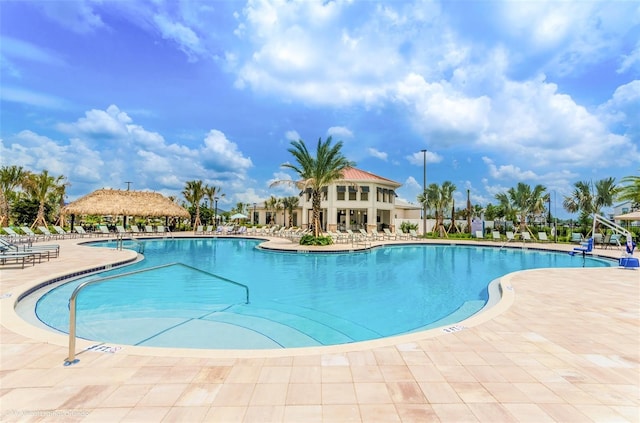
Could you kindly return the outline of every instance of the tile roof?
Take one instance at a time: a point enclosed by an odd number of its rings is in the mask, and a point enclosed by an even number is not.
[[[362,180],[383,182],[385,183],[394,185],[398,187],[402,185],[402,184],[366,171],[355,168],[346,168],[343,172],[343,178],[346,180],[357,180],[362,181]]]

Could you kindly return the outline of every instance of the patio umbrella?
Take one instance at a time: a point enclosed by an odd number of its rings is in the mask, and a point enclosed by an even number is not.
[[[620,215],[614,216],[614,219],[617,220],[638,221],[640,221],[640,211],[635,211],[633,212],[632,212]]]
[[[241,213],[237,213],[230,216],[230,219],[234,220],[235,219],[246,219],[249,217]]]

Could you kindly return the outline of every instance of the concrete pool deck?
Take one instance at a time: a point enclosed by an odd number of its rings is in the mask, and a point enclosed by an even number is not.
[[[92,238],[46,241],[61,244],[61,257],[22,269],[0,267],[0,421],[65,421],[144,422],[148,421],[213,422],[325,422],[494,421],[504,422],[577,421],[640,421],[640,271],[611,268],[546,269],[517,272],[501,278],[505,297],[494,307],[461,323],[460,327],[447,333],[438,329],[374,341],[327,347],[284,350],[222,351],[142,348],[126,346],[114,353],[91,350],[79,352],[96,343],[78,340],[79,363],[66,367],[62,365],[68,354],[68,337],[32,326],[17,316],[13,308],[19,295],[33,285],[69,273],[132,259],[135,253],[77,245]],[[272,237],[267,246],[278,249],[299,248],[288,240]],[[573,245],[547,244],[526,244],[527,248],[573,249]],[[596,249],[595,254],[619,258],[620,251]],[[481,242],[455,240],[457,244]],[[341,243],[333,248],[350,249]],[[500,246],[488,240],[482,244]]]

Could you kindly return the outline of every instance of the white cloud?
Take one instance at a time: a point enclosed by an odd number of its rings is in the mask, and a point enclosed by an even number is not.
[[[118,107],[114,105],[110,105],[106,111],[95,109],[85,112],[85,117],[79,119],[74,123],[61,123],[57,125],[57,129],[63,132],[74,135],[80,135],[99,139],[110,138],[121,138],[125,137],[129,134],[129,130],[127,126],[132,120],[125,112],[121,112]]]
[[[486,157],[481,158],[487,166],[489,170],[491,177],[495,179],[512,180],[518,180],[522,181],[527,180],[534,180],[538,179],[538,175],[537,175],[532,171],[523,171],[518,167],[510,164],[508,165],[504,165],[496,166],[492,160]]]
[[[154,16],[154,21],[164,38],[174,41],[179,47],[188,57],[190,61],[195,61],[199,55],[203,53],[204,49],[198,36],[192,29],[184,25],[183,23],[174,21],[168,16],[158,14]]]
[[[381,152],[374,148],[368,148],[367,150],[370,156],[377,158],[381,160],[386,161],[388,160],[388,154],[384,152]]]
[[[68,107],[68,101],[52,95],[27,89],[4,85],[0,91],[0,98],[4,101],[26,104],[30,106],[34,106],[51,109],[63,109]]]
[[[419,190],[422,188],[422,184],[417,181],[412,175],[405,180],[403,187],[405,187],[411,190]]]
[[[285,138],[290,141],[297,141],[301,139],[301,138],[298,132],[294,130],[290,130],[285,133]]]
[[[634,49],[627,55],[623,54],[621,63],[619,67],[616,72],[621,74],[625,73],[631,69],[640,69],[640,42],[639,40]]]
[[[42,1],[34,3],[44,11],[45,15],[63,27],[75,32],[82,34],[91,33],[98,29],[106,27],[100,15],[96,13],[91,2],[70,0],[59,2]]]
[[[20,60],[24,60],[41,64],[53,66],[65,66],[65,61],[55,53],[29,42],[6,36],[2,36],[0,39],[2,46],[3,62],[7,58]]]
[[[353,138],[353,134],[352,131],[345,127],[337,126],[333,126],[335,127],[330,127],[327,131],[327,135],[333,136],[335,138],[342,138],[340,139],[349,138]]]
[[[74,123],[60,123],[56,127],[73,136],[67,143],[56,141],[30,131],[24,131],[3,141],[0,151],[0,157],[11,157],[14,163],[36,171],[47,169],[55,173],[64,174],[73,183],[68,192],[85,195],[90,185],[92,190],[103,186],[122,187],[125,181],[134,181],[133,189],[145,189],[151,187],[162,190],[169,190],[178,195],[187,180],[202,179],[205,183],[243,189],[248,169],[253,166],[251,159],[244,156],[236,144],[228,140],[224,134],[217,130],[211,130],[200,144],[190,146],[174,143],[169,145],[160,134],[146,130],[141,126],[134,123],[127,113],[113,105],[105,110],[90,110]]]
[[[222,132],[217,130],[211,130],[207,135],[204,141],[205,146],[201,151],[206,163],[212,164],[222,169],[244,173],[249,168],[253,166],[251,159],[243,156],[236,144],[228,140]]]
[[[443,158],[438,154],[432,151],[426,150],[426,154],[420,151],[416,152],[411,155],[406,157],[410,164],[414,165],[418,165],[422,166],[426,158],[427,165],[430,163],[437,163],[441,162]]]
[[[398,84],[396,94],[397,99],[406,104],[414,115],[414,123],[420,132],[428,134],[437,139],[438,145],[447,145],[465,142],[481,133],[488,125],[488,117],[491,107],[491,101],[486,95],[475,98],[469,97],[455,89],[448,82],[428,83],[421,75],[411,74]]]

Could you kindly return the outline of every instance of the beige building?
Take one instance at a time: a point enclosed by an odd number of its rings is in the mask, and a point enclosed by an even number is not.
[[[358,230],[362,228],[369,232],[373,229],[381,230],[385,228],[395,230],[396,222],[404,219],[414,221],[420,218],[420,207],[403,202],[396,203],[396,196],[395,192],[402,184],[356,168],[348,168],[343,173],[343,178],[326,187],[322,195],[320,220],[322,224],[322,229],[331,231],[340,230]],[[312,206],[311,191],[307,190],[300,193],[299,207],[294,211],[293,225],[306,228],[312,220]],[[273,223],[282,225],[288,224],[289,218],[282,209],[277,211],[267,210],[262,204],[255,206],[252,211],[252,221],[261,224]]]

